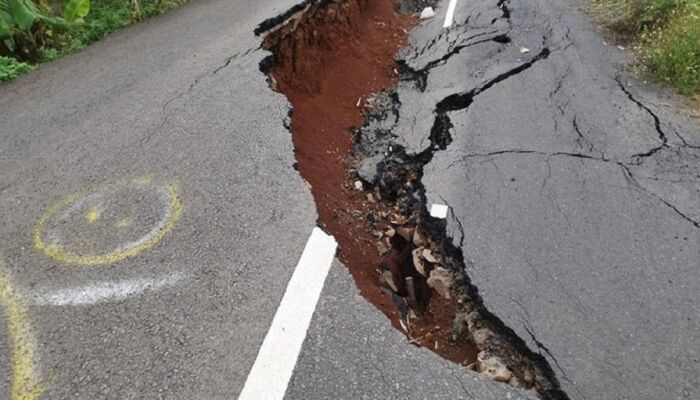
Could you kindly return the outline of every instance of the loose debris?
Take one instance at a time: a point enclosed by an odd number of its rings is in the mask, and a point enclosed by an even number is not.
[[[513,377],[512,373],[497,357],[488,357],[486,352],[482,352],[479,353],[476,365],[477,371],[486,375],[499,382],[509,382]]]

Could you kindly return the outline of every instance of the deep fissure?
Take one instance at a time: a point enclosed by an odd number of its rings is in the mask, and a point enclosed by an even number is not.
[[[263,47],[273,53],[260,64],[272,88],[286,95],[294,108],[285,124],[292,133],[299,172],[308,183],[317,205],[321,225],[336,237],[340,246],[339,258],[347,266],[362,294],[389,318],[394,326],[406,334],[410,343],[425,347],[452,361],[481,372],[495,379],[532,392],[546,399],[568,399],[559,387],[554,373],[542,355],[534,352],[484,306],[476,288],[466,275],[464,255],[447,234],[446,221],[431,217],[427,210],[425,190],[421,182],[424,166],[428,164],[436,151],[443,150],[451,143],[453,126],[447,113],[468,108],[475,96],[497,83],[526,69],[551,53],[547,47],[528,61],[469,92],[449,96],[438,103],[430,136],[431,147],[414,155],[394,143],[391,128],[378,129],[372,124],[400,111],[400,102],[393,89],[400,78],[425,85],[427,70],[411,74],[392,58],[404,44],[415,19],[396,11],[414,9],[436,1],[407,1],[401,8],[398,0],[304,1],[284,13],[261,23],[255,33],[264,36]],[[368,159],[375,168],[373,176],[362,169]],[[497,3],[508,19],[507,0]]]

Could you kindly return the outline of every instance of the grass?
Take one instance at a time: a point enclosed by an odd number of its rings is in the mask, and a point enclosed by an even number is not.
[[[37,31],[41,34],[41,46],[37,50],[39,56],[33,61],[20,61],[10,55],[0,56],[0,82],[14,78],[30,71],[39,64],[51,61],[77,51],[93,43],[114,32],[134,23],[162,13],[189,0],[91,0],[90,11],[82,23],[76,24],[65,31],[55,32],[45,28]],[[55,14],[60,14],[67,0],[36,0],[54,11]]]
[[[677,9],[675,13],[665,25],[652,28],[642,34],[641,40],[646,50],[642,53],[642,61],[648,71],[659,80],[676,87],[682,94],[689,95],[700,92],[700,0],[695,4]]]
[[[654,80],[670,85],[686,96],[690,96],[700,93],[700,0],[592,0],[591,9],[601,23],[623,39],[636,43],[640,71]]]

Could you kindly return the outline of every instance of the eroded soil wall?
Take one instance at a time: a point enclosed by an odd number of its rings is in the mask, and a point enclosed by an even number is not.
[[[394,325],[408,334],[416,344],[423,344],[450,360],[461,363],[475,361],[476,350],[467,343],[455,343],[449,338],[456,307],[438,299],[429,300],[430,291],[425,285],[425,280],[417,276],[411,289],[425,308],[413,324],[404,322],[408,308],[401,307],[402,297],[408,297],[404,274],[400,273],[411,256],[400,253],[404,247],[398,234],[394,240],[385,235],[392,222],[405,217],[393,203],[359,190],[347,161],[354,144],[354,130],[365,123],[365,102],[372,94],[393,88],[398,78],[398,67],[393,57],[405,43],[410,29],[416,22],[415,17],[397,12],[399,2],[391,0],[351,0],[343,2],[312,2],[305,11],[266,37],[264,47],[273,50],[271,86],[286,95],[293,107],[291,126],[299,172],[309,184],[322,222],[339,243],[340,249],[339,257],[349,269],[363,295],[389,317]],[[392,285],[399,291],[398,295],[391,290]]]

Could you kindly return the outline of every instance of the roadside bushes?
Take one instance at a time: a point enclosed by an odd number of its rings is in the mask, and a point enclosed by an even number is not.
[[[92,0],[92,9],[84,23],[77,26],[58,37],[54,45],[43,49],[43,61],[49,61],[71,53],[83,48],[101,39],[111,33],[121,29],[131,24],[159,14],[188,0]]]
[[[12,56],[21,61],[38,61],[40,57],[39,49],[46,43],[48,38],[53,35],[53,30],[60,30],[67,29],[72,25],[80,22],[88,14],[90,5],[89,0],[68,0],[63,9],[63,16],[53,16],[53,10],[45,3],[36,3],[32,0],[0,0],[0,56]]]
[[[600,22],[617,34],[624,40],[631,40],[637,44],[640,70],[656,80],[669,84],[685,95],[691,95],[700,92],[700,0],[592,0],[592,10]]]
[[[6,57],[0,56],[0,82],[15,78],[16,77],[32,70],[33,66],[24,62],[16,60],[15,58],[10,57]]]
[[[161,13],[188,0],[0,0],[0,82],[10,79],[27,72],[40,63],[50,61],[81,49],[111,33],[136,22]]]

